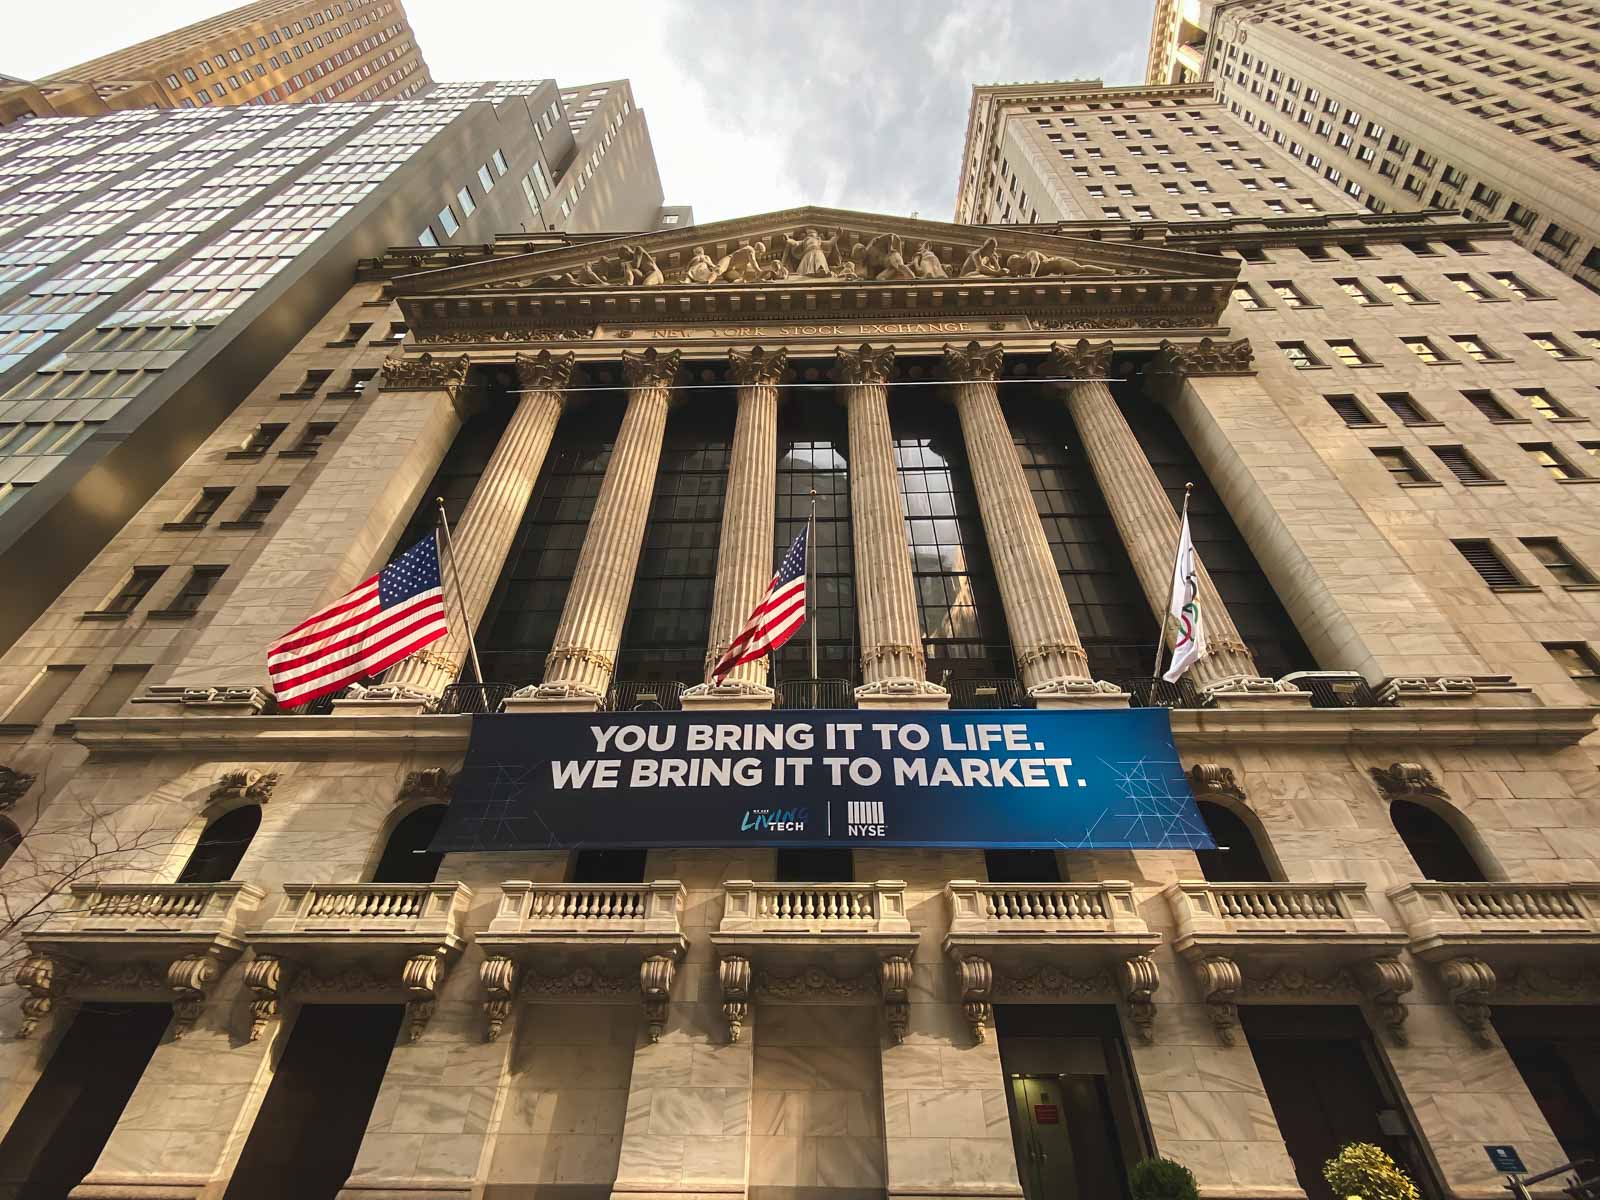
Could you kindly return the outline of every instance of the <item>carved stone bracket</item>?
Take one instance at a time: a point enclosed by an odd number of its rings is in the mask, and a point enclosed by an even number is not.
[[[486,959],[480,966],[480,980],[485,992],[484,1006],[487,1019],[486,1040],[493,1041],[498,1038],[513,1009],[519,981],[519,967],[513,959],[503,956],[494,956]]]
[[[962,382],[992,382],[999,376],[1004,356],[1003,347],[997,345],[985,348],[974,340],[961,349],[946,343],[943,348],[943,359],[945,368],[950,378]]]
[[[32,955],[24,960],[15,977],[15,982],[28,993],[22,1002],[23,1019],[17,1031],[17,1038],[27,1039],[42,1021],[53,1011],[55,1000],[77,970],[76,964],[45,955]]]
[[[207,992],[221,972],[216,960],[208,955],[197,955],[176,960],[168,966],[165,978],[167,987],[174,993],[172,1033],[175,1040],[187,1033],[197,1021],[204,1007]]]
[[[0,812],[13,807],[36,781],[36,775],[19,771],[4,765],[0,765]]]
[[[456,774],[446,768],[431,768],[407,773],[396,798],[401,802],[414,799],[435,800],[448,803],[452,795]]]
[[[1382,792],[1391,799],[1424,796],[1444,799],[1445,793],[1427,767],[1417,763],[1397,762],[1386,768],[1369,768],[1370,774]]]
[[[1246,802],[1246,793],[1238,783],[1231,768],[1213,763],[1199,763],[1192,767],[1188,773],[1192,789],[1196,794],[1225,796],[1241,803]]]
[[[1053,342],[1043,368],[1048,378],[1081,380],[1102,380],[1108,377],[1114,346],[1110,341],[1094,345],[1087,339],[1081,339],[1069,346]]]
[[[240,770],[223,774],[210,790],[209,799],[213,804],[224,802],[265,804],[269,799],[279,778],[277,773],[265,773],[254,770]]]
[[[782,348],[769,352],[759,345],[748,351],[729,349],[729,374],[733,381],[741,386],[772,385],[779,383],[787,367],[787,350]]]
[[[425,352],[418,358],[393,357],[385,361],[382,368],[383,387],[390,390],[443,390],[448,393],[453,404],[459,404],[459,395],[465,384],[470,363],[468,356],[437,357]]]
[[[280,1015],[282,998],[288,979],[284,962],[275,956],[265,955],[252,959],[244,968],[243,981],[256,998],[251,1002],[251,1025],[248,1039],[253,1042],[258,1040],[268,1024]]]
[[[651,1043],[658,1042],[666,1024],[671,989],[676,969],[676,959],[669,955],[662,954],[649,956],[640,965],[640,986],[643,998],[643,1006]]]
[[[975,1041],[985,1042],[987,1030],[993,1019],[992,1003],[994,975],[991,963],[985,958],[967,957],[959,960],[956,964],[964,1014],[972,1029]]]
[[[749,960],[741,956],[729,956],[721,959],[719,965],[719,981],[723,998],[723,1012],[729,1026],[729,1034],[731,1042],[738,1042],[750,1012],[751,968]]]
[[[1160,988],[1159,967],[1149,955],[1136,955],[1122,962],[1118,969],[1119,989],[1128,1005],[1129,1016],[1142,1043],[1154,1044],[1155,994]]]
[[[1404,1046],[1409,1043],[1405,1027],[1408,1011],[1401,998],[1414,987],[1413,974],[1407,962],[1395,957],[1381,957],[1366,961],[1360,966],[1359,975],[1363,989],[1372,1001],[1382,1022],[1396,1045]]]
[[[1233,959],[1213,954],[1195,963],[1196,976],[1203,994],[1206,1010],[1220,1044],[1231,1047],[1235,1044],[1238,1021],[1236,997],[1243,983],[1242,971]]]
[[[1496,986],[1495,972],[1487,963],[1479,959],[1464,957],[1443,962],[1438,968],[1440,978],[1458,1018],[1480,1046],[1488,1046],[1493,1043],[1489,1033],[1491,1014],[1489,999]]]
[[[402,985],[411,998],[407,1003],[406,1026],[407,1041],[418,1041],[436,1009],[437,989],[443,975],[443,964],[438,954],[428,953],[414,956],[405,963],[402,974]]]
[[[880,966],[881,976],[880,984],[887,1022],[895,1044],[900,1044],[905,1040],[909,1027],[909,989],[912,977],[912,967],[910,958],[902,955],[892,955],[883,959]]]
[[[674,350],[662,353],[651,347],[639,353],[625,351],[622,356],[624,374],[630,386],[635,388],[668,387],[674,382],[681,360],[681,351]]]
[[[529,390],[559,390],[568,387],[575,360],[574,353],[553,354],[548,350],[542,350],[535,356],[519,354],[515,356],[515,365],[519,380],[523,388]]]
[[[884,383],[892,376],[894,357],[894,348],[890,346],[875,349],[864,342],[859,348],[853,351],[841,348],[835,351],[835,372],[840,381],[849,384]]]

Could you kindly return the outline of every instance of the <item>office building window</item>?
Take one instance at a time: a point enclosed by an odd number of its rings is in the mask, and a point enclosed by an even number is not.
[[[165,572],[166,566],[135,567],[113,596],[98,611],[106,613],[129,614],[135,609]]]
[[[1429,365],[1441,365],[1451,361],[1440,354],[1436,346],[1427,337],[1404,337],[1400,340],[1422,362]]]
[[[1588,586],[1597,583],[1594,574],[1576,558],[1568,548],[1557,538],[1520,538],[1521,543],[1537,561],[1561,584],[1569,586]]]
[[[226,566],[194,566],[182,587],[162,613],[174,615],[181,614],[187,615],[196,612],[226,570]]]
[[[1428,484],[1433,482],[1431,478],[1405,449],[1398,447],[1373,448],[1372,453],[1401,485]]]
[[[1431,417],[1420,407],[1409,393],[1380,393],[1380,398],[1400,419],[1404,425],[1425,425],[1434,423]]]
[[[1458,481],[1465,484],[1476,484],[1497,482],[1463,447],[1459,446],[1439,446],[1431,447],[1432,451],[1447,467]]]
[[[452,206],[448,204],[439,211],[437,218],[438,222],[446,237],[452,237],[460,228],[460,223]]]
[[[467,186],[463,185],[456,193],[456,198],[461,210],[463,217],[470,217],[475,211],[477,206]]]
[[[1523,398],[1537,415],[1553,420],[1574,420],[1572,413],[1552,396],[1546,388],[1520,388],[1515,390],[1517,395]]]
[[[1328,344],[1337,359],[1342,365],[1351,366],[1364,366],[1373,365],[1372,361],[1352,339],[1329,339]]]
[[[1533,457],[1536,463],[1543,468],[1553,477],[1559,480],[1569,480],[1586,478],[1583,473],[1550,443],[1521,444],[1521,448]]]
[[[1600,702],[1600,658],[1586,643],[1577,642],[1573,643],[1545,643],[1544,648],[1583,692],[1595,700]]]
[[[1337,415],[1350,427],[1377,427],[1381,425],[1367,411],[1354,394],[1337,394],[1324,397]]]
[[[1526,583],[1505,561],[1489,540],[1454,540],[1453,544],[1486,584],[1493,589],[1515,588],[1520,589],[1527,587]]]
[[[1289,362],[1297,369],[1305,369],[1322,365],[1312,354],[1306,344],[1302,342],[1279,342],[1279,347],[1284,353]]]
[[[1527,418],[1516,417],[1491,391],[1484,390],[1462,391],[1463,397],[1482,415],[1493,422],[1500,423],[1526,422]]]

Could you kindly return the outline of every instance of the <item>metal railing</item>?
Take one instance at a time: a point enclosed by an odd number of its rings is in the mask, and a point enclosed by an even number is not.
[[[1368,708],[1384,706],[1377,694],[1361,675],[1351,672],[1297,672],[1284,676],[1282,681],[1310,694],[1312,708]]]
[[[1130,708],[1159,707],[1173,709],[1203,708],[1207,700],[1195,684],[1186,677],[1181,678],[1175,683],[1169,683],[1162,678],[1114,679],[1110,681],[1130,695]]]
[[[1018,679],[1007,677],[983,677],[963,678],[955,677],[948,680],[946,685],[950,693],[950,709],[1011,709],[1032,707],[1032,702]]]
[[[479,715],[497,713],[503,702],[517,690],[518,684],[498,683],[455,683],[444,688],[437,712],[448,715],[463,714]]]
[[[774,685],[777,694],[775,707],[797,709],[849,709],[854,707],[854,685],[850,680],[842,678],[827,679],[788,679],[779,681]]]
[[[613,682],[607,694],[606,709],[613,712],[642,711],[669,711],[681,709],[681,696],[687,685],[672,681],[635,681],[621,680]]]

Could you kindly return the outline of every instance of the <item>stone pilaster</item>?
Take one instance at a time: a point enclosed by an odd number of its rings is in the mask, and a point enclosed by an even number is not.
[[[1141,586],[1156,618],[1166,610],[1170,597],[1173,560],[1181,527],[1179,517],[1105,381],[1112,351],[1111,342],[1094,345],[1082,339],[1073,348],[1054,344],[1048,373],[1088,381],[1063,385],[1067,406]],[[1202,562],[1200,566],[1200,606],[1209,650],[1192,669],[1196,683],[1207,689],[1234,690],[1234,684],[1262,679]],[[1170,622],[1167,631],[1169,645],[1178,633]]]
[[[863,707],[947,707],[947,691],[927,681],[920,620],[888,411],[886,384],[893,365],[893,347],[876,349],[864,344],[857,351],[837,350],[837,369],[847,409],[856,596],[862,648],[863,686],[855,691]]]
[[[974,341],[963,349],[945,345],[944,362],[953,390],[975,488],[1021,680],[1031,695],[1046,703],[1087,701],[1092,704],[1127,703],[1127,697],[1110,685],[1097,686],[1089,674],[1086,657],[1045,533],[999,402],[996,380],[1004,356],[1001,346],[984,348]]]
[[[523,393],[452,535],[454,562],[441,561],[450,634],[390,670],[384,683],[436,696],[456,678],[468,653],[468,635],[481,620],[515,537],[559,422],[574,360],[574,354],[553,355],[542,350],[537,357],[517,355],[516,366]]]
[[[788,363],[785,349],[770,353],[758,346],[749,352],[730,350],[730,374],[739,385],[732,458],[724,499],[708,650],[705,663],[707,683],[688,690],[683,699],[689,707],[771,708],[774,693],[767,684],[768,662],[764,657],[735,667],[719,685],[710,683],[710,671],[742,628],[772,578],[776,493],[777,424],[780,380]]]
[[[541,685],[527,687],[507,704],[509,711],[523,706],[515,701],[530,701],[537,706],[592,711],[602,704],[612,676],[641,550],[667,421],[672,383],[681,358],[678,350],[659,355],[653,347],[640,354],[623,354],[623,368],[631,388],[627,407],[585,537]]]

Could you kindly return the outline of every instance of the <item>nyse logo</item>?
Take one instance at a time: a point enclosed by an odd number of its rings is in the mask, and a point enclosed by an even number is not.
[[[740,827],[742,832],[804,832],[809,816],[808,810],[803,808],[791,809],[765,809],[747,810],[744,814]]]
[[[884,815],[884,806],[882,802],[859,801],[847,801],[847,834],[851,837],[868,837],[881,838],[886,836],[886,825]]]

